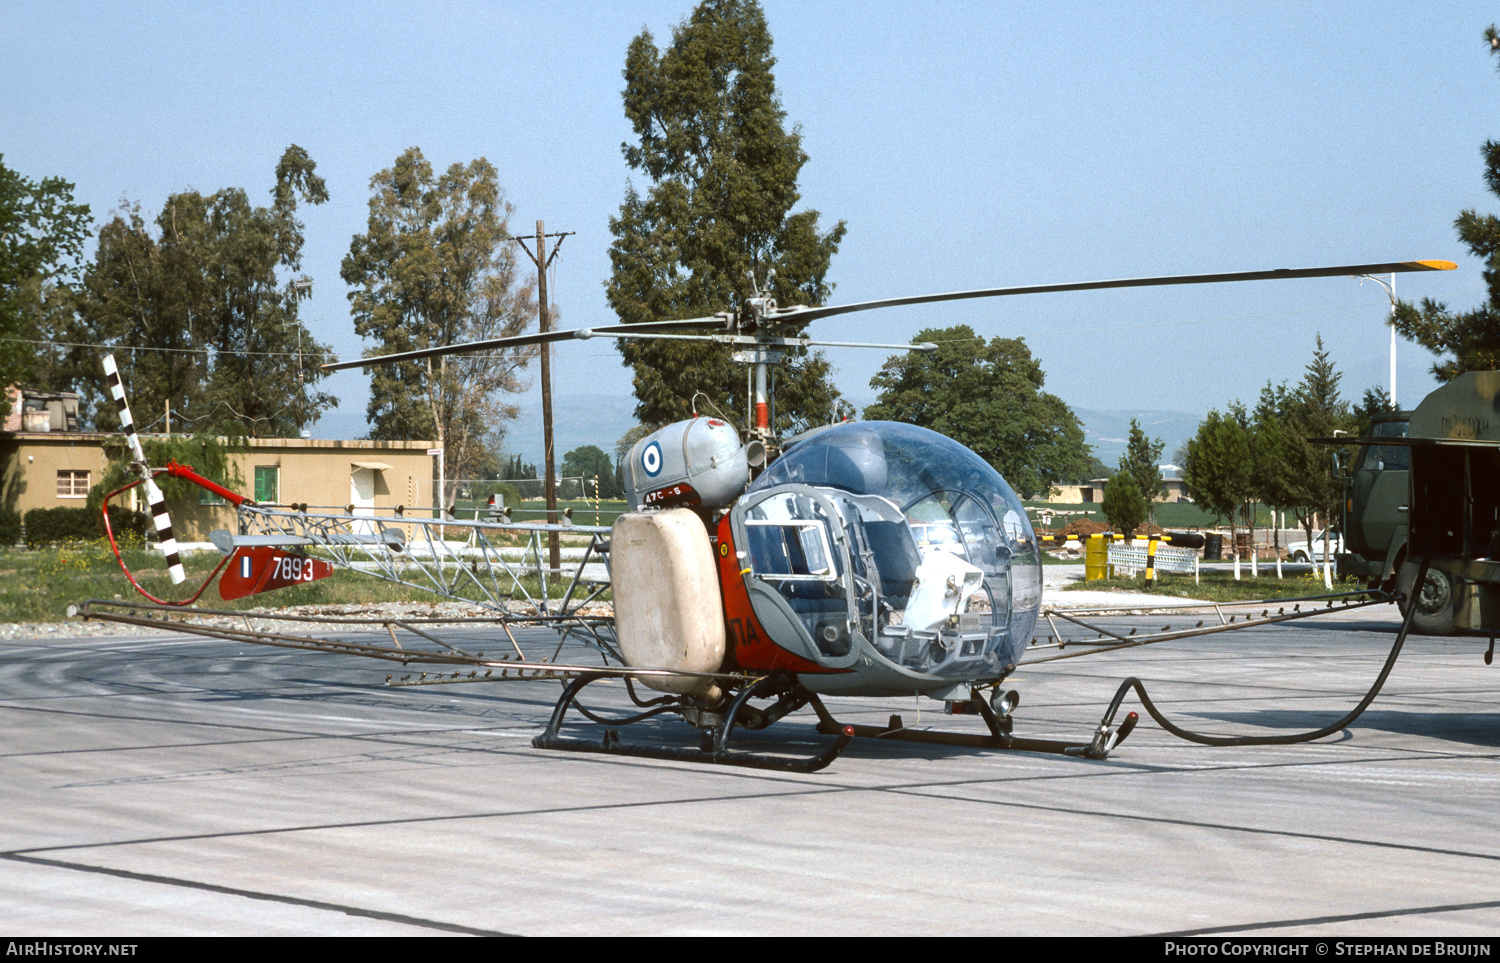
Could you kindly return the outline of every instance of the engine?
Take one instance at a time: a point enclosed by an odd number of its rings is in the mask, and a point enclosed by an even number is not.
[[[719,419],[696,417],[669,425],[640,440],[632,447],[624,466],[626,493],[633,509],[674,507],[716,509],[729,507],[750,482],[751,446],[742,445],[733,426]]]

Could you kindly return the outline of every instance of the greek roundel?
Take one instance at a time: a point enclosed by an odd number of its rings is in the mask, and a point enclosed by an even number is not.
[[[644,448],[641,455],[641,461],[643,469],[649,477],[655,477],[660,473],[663,463],[662,451],[659,443],[653,441]]]

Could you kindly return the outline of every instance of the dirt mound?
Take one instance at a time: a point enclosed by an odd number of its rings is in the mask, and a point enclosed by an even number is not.
[[[1072,537],[1086,538],[1094,534],[1108,531],[1109,527],[1106,523],[1089,519],[1076,519],[1062,529],[1062,534]]]

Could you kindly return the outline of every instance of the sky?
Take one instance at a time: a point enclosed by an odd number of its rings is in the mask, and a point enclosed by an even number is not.
[[[830,274],[834,303],[960,289],[1108,278],[1429,259],[1457,261],[1456,272],[1398,276],[1397,295],[1467,310],[1485,298],[1479,265],[1458,240],[1452,223],[1462,209],[1500,210],[1483,182],[1480,145],[1499,132],[1497,63],[1481,33],[1496,17],[1493,5],[1474,3],[1180,3],[767,2],[781,102],[807,153],[798,208],[849,227]],[[100,223],[124,202],[154,214],[172,192],[240,187],[267,204],[277,158],[293,142],[310,152],[331,200],[302,211],[307,237],[303,268],[316,282],[302,317],[344,359],[361,354],[339,268],[353,236],[366,230],[370,178],[415,145],[437,169],[485,156],[497,167],[517,234],[571,230],[548,281],[564,326],[608,325],[609,223],[630,184],[650,186],[625,164],[620,146],[632,136],[621,105],[626,46],[645,29],[664,47],[690,2],[589,2],[274,3],[0,2],[0,155],[25,177],[63,176]],[[1202,413],[1238,399],[1252,404],[1265,383],[1300,380],[1321,335],[1350,397],[1388,381],[1388,298],[1373,283],[1336,278],[1025,297],[895,309],[826,320],[812,333],[833,340],[907,341],[922,328],[968,324],[985,336],[1024,337],[1047,373],[1047,389],[1077,408]],[[557,405],[628,410],[631,378],[612,346],[596,340],[559,346],[553,374]],[[314,432],[325,437],[366,431],[367,374],[352,370],[324,382],[342,403]],[[828,348],[837,386],[859,406],[875,400],[869,383],[889,351]],[[1409,408],[1434,386],[1426,350],[1398,342],[1398,401]]]

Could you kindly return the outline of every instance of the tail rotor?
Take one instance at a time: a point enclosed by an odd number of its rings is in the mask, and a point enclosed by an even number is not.
[[[186,578],[163,495],[153,479],[127,402],[123,385],[114,357],[111,353],[103,358],[103,364],[110,392],[116,404],[120,420],[133,458],[143,477],[159,547],[165,556],[172,584],[182,584]]]

